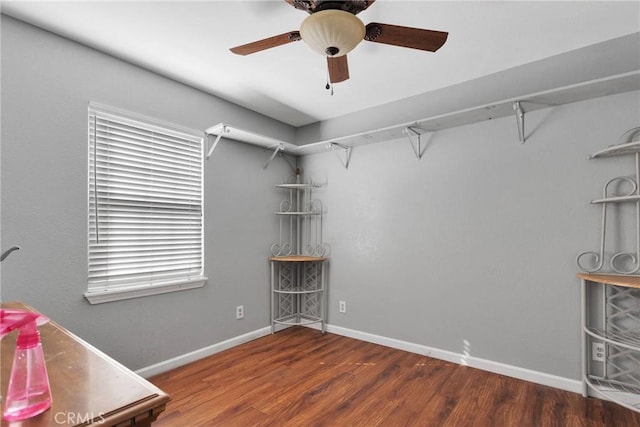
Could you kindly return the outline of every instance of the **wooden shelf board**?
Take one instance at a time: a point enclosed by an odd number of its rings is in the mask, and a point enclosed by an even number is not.
[[[270,261],[285,262],[321,262],[327,259],[324,257],[312,256],[300,255],[292,255],[288,256],[276,256],[268,258]]]
[[[578,273],[577,276],[581,279],[587,280],[593,282],[602,283],[608,285],[621,286],[623,287],[636,288],[640,289],[640,276],[625,275],[605,274]]]

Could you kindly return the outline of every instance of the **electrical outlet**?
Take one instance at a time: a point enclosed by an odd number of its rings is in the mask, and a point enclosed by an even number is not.
[[[339,301],[339,312],[342,313],[346,313],[347,309],[346,308],[346,301],[341,301],[343,300]]]
[[[240,305],[236,307],[236,319],[242,319],[244,316],[244,306],[242,305]]]
[[[605,362],[605,344],[603,343],[592,343],[592,360],[595,361],[601,362]]]

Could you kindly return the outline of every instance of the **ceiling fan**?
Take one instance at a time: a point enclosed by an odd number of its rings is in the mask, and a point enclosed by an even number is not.
[[[346,55],[363,40],[379,43],[435,52],[445,43],[449,33],[445,32],[378,23],[370,23],[365,26],[356,15],[371,6],[375,0],[356,0],[346,1],[324,0],[284,0],[291,5],[310,14],[301,24],[299,31],[292,31],[231,48],[231,52],[240,55],[247,55],[300,40],[304,40],[313,50],[327,57],[329,80],[332,84],[350,79]]]

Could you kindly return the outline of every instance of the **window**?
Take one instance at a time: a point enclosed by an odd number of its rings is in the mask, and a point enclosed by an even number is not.
[[[203,274],[203,134],[91,103],[89,109],[88,250],[88,290],[84,296],[93,304],[205,286],[206,280]]]

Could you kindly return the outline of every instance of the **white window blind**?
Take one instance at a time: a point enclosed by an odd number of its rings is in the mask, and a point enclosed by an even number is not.
[[[165,124],[159,125],[129,114],[117,113],[91,104],[89,109],[88,268],[88,291],[85,295],[92,303],[109,301],[202,286],[207,279],[203,276],[203,134],[180,131]]]

